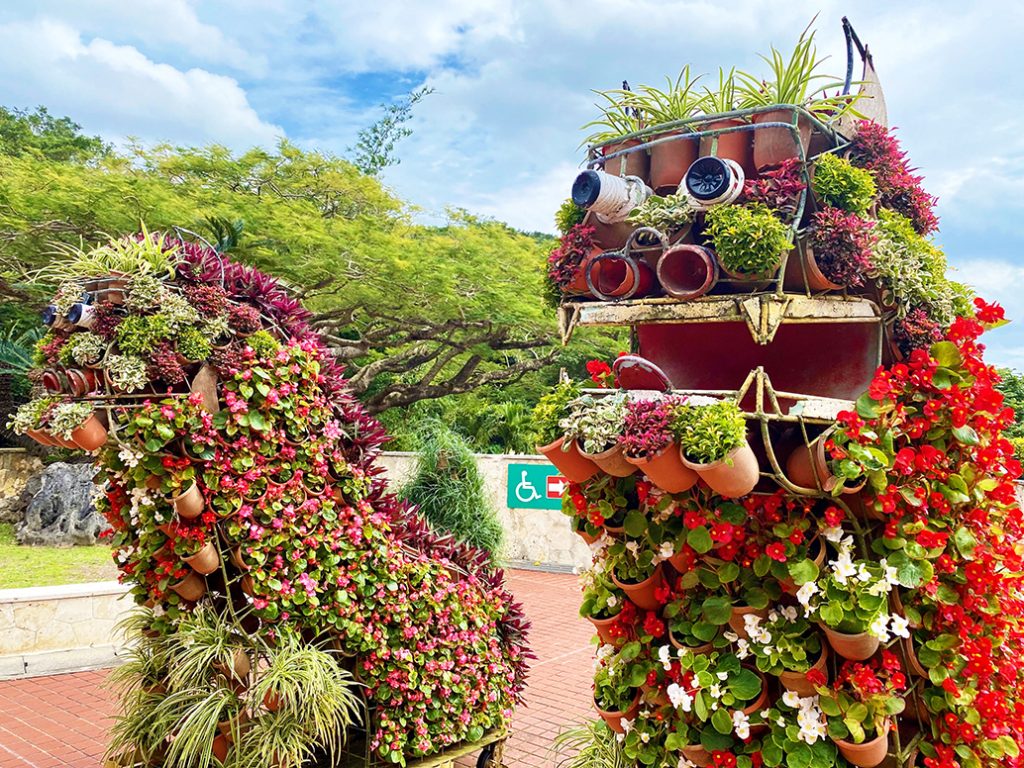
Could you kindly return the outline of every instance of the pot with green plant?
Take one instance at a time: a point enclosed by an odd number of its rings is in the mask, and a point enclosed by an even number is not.
[[[725,648],[729,643],[724,631],[732,610],[727,608],[717,599],[721,596],[699,584],[688,587],[682,588],[675,599],[665,605],[662,614],[666,621],[670,642],[679,652],[697,654],[705,654]]]
[[[858,768],[875,768],[884,760],[888,751],[889,734],[893,717],[903,712],[905,707],[903,692],[906,688],[906,679],[897,657],[887,649],[867,663],[846,662],[841,666],[837,679],[831,687],[819,686],[819,706],[827,717],[829,735],[845,759]]]
[[[785,689],[801,696],[812,696],[816,694],[816,685],[824,679],[828,653],[827,645],[823,643],[815,625],[800,615],[799,609],[794,606],[783,606],[770,611],[764,619],[749,619],[747,623],[747,647],[754,657],[757,668],[764,673],[778,677]]]
[[[648,227],[664,234],[670,243],[685,239],[693,222],[696,211],[686,194],[674,194],[665,196],[652,195],[630,213],[627,221],[638,227]]]
[[[592,461],[581,454],[576,439],[567,437],[560,423],[569,416],[571,403],[579,397],[579,388],[571,382],[566,381],[558,384],[548,393],[542,396],[532,413],[535,446],[537,451],[550,461],[570,482],[579,483],[585,482],[599,472],[600,468]]]
[[[593,128],[597,129],[586,137],[582,144],[598,148],[600,157],[607,158],[604,163],[604,171],[615,176],[634,176],[646,181],[648,175],[650,158],[646,149],[629,150],[644,143],[641,139],[622,139],[625,135],[639,132],[644,126],[644,118],[636,102],[636,93],[622,89],[613,89],[605,91],[594,91],[605,103],[597,105],[602,112],[601,117],[584,125],[582,129]],[[608,157],[619,152],[624,153],[615,157]]]
[[[175,592],[184,600],[190,602],[197,602],[206,592],[207,587],[205,579],[199,574],[194,571],[189,571],[189,573],[177,582],[170,584],[169,588]]]
[[[634,539],[620,539],[608,545],[605,566],[609,571],[613,584],[624,593],[634,605],[645,611],[658,611],[663,603],[658,597],[665,587],[665,562],[656,559],[653,549]],[[627,534],[630,528],[627,520]]]
[[[627,602],[624,593],[615,586],[608,572],[590,569],[581,573],[580,582],[582,587],[583,597],[579,612],[581,616],[592,623],[601,641],[611,645],[621,645],[627,636],[619,619]]]
[[[98,417],[92,405],[87,402],[64,402],[55,406],[49,417],[48,426],[49,432],[66,446],[91,451],[98,449],[107,441],[107,429]]]
[[[639,712],[641,700],[641,686],[645,683],[648,672],[648,665],[639,658],[642,650],[640,642],[632,641],[617,652],[601,661],[594,676],[594,704],[599,714],[613,731],[623,734]]]
[[[790,454],[786,462],[786,474],[792,483],[803,488],[818,489],[833,495],[858,493],[868,480],[858,459],[863,454],[863,459],[870,462],[872,466],[883,459],[879,456],[882,452],[875,448],[864,450],[859,446],[852,449],[855,456],[835,461],[829,460],[828,447],[835,438],[835,433],[830,429],[814,439],[809,445],[798,445]],[[842,461],[847,461],[853,466],[844,466]]]
[[[700,157],[714,156],[735,161],[743,170],[747,178],[756,175],[753,160],[752,133],[747,130],[708,134],[700,139]],[[734,111],[739,108],[735,68],[726,71],[720,67],[718,78],[718,86],[717,90],[704,89],[704,110],[708,115],[722,114]],[[710,120],[700,126],[700,131],[720,131],[747,125],[747,120],[742,117],[723,117]]]
[[[48,423],[49,415],[60,402],[59,398],[52,396],[44,396],[29,401],[18,407],[6,424],[7,428],[18,434],[26,435],[40,444],[48,446],[58,446],[56,439],[48,433]]]
[[[641,110],[649,124],[655,125],[691,119],[702,111],[704,98],[696,88],[701,76],[691,77],[690,66],[686,65],[676,79],[666,78],[667,86],[664,91],[651,86],[641,85],[633,97],[636,107]],[[675,193],[686,170],[698,156],[698,141],[693,138],[681,138],[691,131],[687,128],[676,128],[650,136],[648,140],[654,142],[650,148],[650,185],[658,195]]]
[[[629,401],[626,408],[622,441],[626,460],[640,469],[653,483],[664,491],[672,494],[684,492],[694,486],[698,479],[697,473],[683,464],[679,448],[671,428],[674,408],[684,401],[680,398],[668,396],[655,399],[637,399]]]
[[[683,464],[695,471],[717,494],[729,498],[743,496],[751,492],[759,480],[760,473],[757,459],[747,439],[745,418],[738,405],[731,401],[719,401],[713,404],[703,405],[684,404],[674,409],[675,416],[672,429],[681,447]]]
[[[783,257],[792,247],[792,231],[781,222],[763,205],[756,203],[741,205],[724,205],[713,208],[707,212],[705,233],[716,254],[720,267],[733,279],[745,281],[761,281],[771,278],[778,269]]]
[[[889,566],[884,561],[853,560],[853,538],[846,537],[838,543],[838,557],[827,562],[818,580],[805,583],[797,592],[797,599],[805,608],[805,614],[815,618],[819,621],[832,648],[841,658],[858,661],[870,658],[876,651],[881,643],[890,639],[892,617],[888,614],[889,594],[897,579],[896,569]]]
[[[621,439],[627,403],[627,394],[623,391],[616,391],[606,396],[598,397],[583,395],[570,403],[570,412],[560,423],[560,427],[565,431],[566,439],[576,441],[582,456],[592,461],[605,472],[616,477],[626,477],[636,472],[637,467],[625,460]]]
[[[839,756],[837,747],[827,736],[826,718],[820,707],[816,696],[803,696],[788,690],[773,704],[764,717],[770,727],[760,743],[763,764],[769,768],[777,768],[788,765],[792,755],[802,755],[810,768],[846,768],[846,762]]]
[[[754,165],[759,170],[777,165],[791,157],[805,156],[810,143],[811,122],[795,108],[804,107],[812,113],[826,114],[835,119],[852,106],[855,96],[822,96],[827,89],[843,87],[842,81],[820,72],[819,68],[826,59],[817,57],[813,31],[804,30],[788,60],[773,46],[770,56],[760,56],[769,65],[770,73],[768,80],[742,71],[739,75],[739,98],[745,107],[780,107],[756,113],[752,119],[755,124],[782,122],[793,125],[793,129],[780,127],[759,128],[754,131],[753,144]]]
[[[174,552],[190,567],[197,573],[205,576],[214,572],[220,567],[220,559],[215,537],[202,526],[187,526],[178,524],[175,529],[173,542]]]

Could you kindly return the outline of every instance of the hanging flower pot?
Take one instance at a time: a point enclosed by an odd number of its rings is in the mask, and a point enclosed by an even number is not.
[[[839,656],[845,659],[855,661],[863,661],[874,655],[880,645],[879,639],[867,632],[852,634],[840,632],[822,624],[821,626],[832,648]]]
[[[581,518],[575,518],[573,530],[588,546],[592,544],[601,537],[598,535],[591,535],[586,530],[586,521]]]
[[[680,493],[690,489],[696,484],[699,478],[696,472],[683,464],[679,448],[675,442],[652,455],[639,458],[623,455],[627,461],[646,475],[658,488],[668,493]]]
[[[900,643],[904,652],[908,670],[915,676],[927,679],[929,676],[928,670],[922,666],[917,656],[912,637],[908,638],[901,638]]]
[[[821,645],[821,652],[819,658],[810,668],[807,672],[795,672],[784,669],[779,675],[779,680],[785,689],[804,697],[818,695],[815,687],[808,679],[808,673],[812,670],[825,674],[825,669],[828,657],[828,646],[824,641]]]
[[[763,619],[767,617],[769,613],[769,608],[758,609],[748,606],[733,606],[731,615],[728,621],[730,627],[740,638],[749,639],[746,629],[744,617],[747,615],[755,615]]]
[[[193,602],[197,601],[206,593],[206,583],[202,576],[192,571],[179,582],[170,585],[170,588],[186,601]]]
[[[820,571],[825,559],[825,547],[823,542],[816,532],[808,544],[807,557],[814,562]],[[787,577],[778,580],[783,591],[789,594],[794,595],[798,592],[799,588],[793,580]]]
[[[226,678],[240,680],[246,678],[251,670],[251,661],[247,653],[242,648],[236,648],[233,653],[230,663],[224,662],[220,660],[213,662],[212,667]]]
[[[47,369],[42,374],[41,379],[41,383],[45,390],[50,394],[60,394],[68,390],[68,382],[66,376],[62,373],[54,369]]]
[[[745,175],[752,176],[755,170],[753,161],[752,132],[748,130],[721,134],[717,138],[717,146],[714,156],[720,158],[733,160],[743,168]],[[746,125],[744,119],[736,117],[713,121],[702,125],[701,130],[720,130]],[[712,156],[713,136],[706,136],[701,138],[700,145],[700,156]]]
[[[908,619],[908,625],[910,629],[918,629],[922,626],[920,622],[913,620],[908,616],[901,598],[899,589],[893,588],[890,593],[890,601],[893,613],[902,617]]]
[[[886,720],[880,729],[881,733],[873,739],[859,744],[849,741],[832,738],[840,752],[847,761],[858,768],[875,768],[882,763],[888,753],[889,733],[890,720]]]
[[[205,509],[205,502],[201,491],[196,481],[194,479],[189,486],[178,494],[171,496],[171,501],[178,516],[184,519],[190,520],[199,517]]]
[[[675,298],[686,300],[696,299],[712,290],[718,279],[718,264],[712,251],[705,247],[692,244],[678,244],[665,251],[657,262],[657,278],[665,293]]]
[[[213,740],[211,746],[211,752],[214,758],[222,764],[226,762],[229,749],[229,740],[222,734],[218,734]]]
[[[656,194],[662,196],[674,194],[677,190],[687,169],[698,158],[699,142],[692,138],[675,138],[667,141],[668,137],[686,135],[680,132],[669,132],[651,137],[651,141],[658,142],[659,139],[667,139],[650,147],[650,185]]]
[[[27,429],[25,433],[28,437],[45,446],[58,446],[58,443],[47,433],[43,430],[37,429]]]
[[[215,369],[210,364],[203,364],[190,383],[190,394],[198,393],[201,398],[201,406],[211,413],[217,413],[220,409],[218,390],[218,376]]]
[[[603,301],[621,300],[644,297],[650,293],[654,284],[654,274],[646,260],[640,259],[617,252],[605,252],[588,261],[584,271],[587,288],[590,294]]]
[[[612,582],[625,593],[632,603],[642,610],[649,611],[657,611],[661,605],[654,594],[664,586],[664,563],[659,563],[649,577],[637,583],[629,583],[620,581],[616,574],[612,571]]]
[[[604,619],[599,619],[588,616],[588,620],[592,623],[598,636],[603,643],[614,646],[618,646],[624,643],[626,638],[623,636],[616,637],[611,631],[612,626],[617,622],[618,616]]]
[[[562,294],[566,296],[587,296],[591,295],[586,276],[590,264],[603,253],[602,249],[595,246],[582,260],[575,270],[572,281],[562,288]]]
[[[786,473],[791,482],[800,487],[814,489],[819,488],[829,493],[839,484],[839,478],[831,473],[825,447],[829,433],[825,433],[814,440],[810,446],[798,445],[786,460]],[[859,492],[864,486],[867,478],[855,486],[843,487],[842,494],[851,494]]]
[[[268,690],[263,697],[263,703],[267,710],[271,712],[278,712],[283,704],[283,698],[271,691]]]
[[[200,550],[193,555],[181,559],[199,574],[206,575],[213,573],[220,566],[220,558],[216,547],[213,542],[208,540]]]
[[[600,471],[599,467],[592,461],[581,453],[575,440],[569,443],[567,450],[563,450],[565,438],[563,437],[545,446],[539,446],[535,449],[553,464],[563,476],[573,483],[582,483],[588,480]]]
[[[753,130],[753,161],[757,170],[776,166],[790,158],[801,156],[791,128],[772,127]],[[790,108],[760,113],[753,116],[752,123],[759,124],[772,122],[793,123],[793,112]],[[800,145],[805,159],[810,142],[811,124],[802,113],[798,118],[797,127]]]
[[[589,454],[581,449],[579,454],[594,463],[604,472],[615,477],[626,477],[636,472],[637,467],[626,460],[621,442],[611,448],[596,454]]]
[[[77,428],[71,432],[71,442],[77,447],[87,451],[95,451],[106,443],[108,433],[107,429],[94,412]]]
[[[672,646],[678,649],[686,651],[694,655],[704,655],[709,654],[714,651],[714,646],[711,642],[703,644],[699,646],[688,646],[683,644],[678,641],[673,633],[669,630],[669,640]]]
[[[713,757],[701,744],[689,745],[681,747],[680,751],[684,756],[688,760],[700,768],[708,768],[713,765]]]
[[[246,573],[240,580],[240,588],[246,595],[253,596],[255,595],[255,581],[250,573]]]
[[[806,288],[812,291],[835,291],[842,290],[844,286],[832,282],[821,272],[812,247],[805,242],[803,245],[789,252],[784,273],[784,287],[788,290],[802,291]]]
[[[745,443],[730,452],[725,458],[708,464],[700,464],[689,461],[683,453],[683,461],[686,466],[696,471],[712,490],[725,498],[735,498],[747,495],[754,489],[760,477],[758,461],[749,443]]]
[[[612,730],[617,733],[622,734],[625,730],[621,723],[623,719],[630,721],[634,720],[639,712],[642,692],[637,688],[636,696],[632,704],[624,711],[607,711],[602,709],[595,697],[594,705],[598,713]]]
[[[649,175],[650,157],[646,149],[639,149],[614,158],[607,159],[604,163],[604,172],[614,176],[634,176],[645,180]],[[601,148],[603,157],[622,150],[638,146],[645,142],[640,139],[629,139],[629,140],[608,144]]]
[[[236,546],[230,550],[230,560],[236,567],[243,571],[249,571],[252,567],[245,562],[241,547],[242,546]]]
[[[66,375],[70,392],[73,397],[83,397],[96,389],[98,375],[94,369],[70,369],[66,371]]]

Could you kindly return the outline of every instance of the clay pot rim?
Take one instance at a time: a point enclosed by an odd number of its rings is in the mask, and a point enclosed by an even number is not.
[[[875,744],[879,739],[888,739],[889,735],[889,729],[891,725],[891,718],[887,717],[883,724],[883,733],[877,734],[873,739],[858,743],[829,736],[835,744],[853,748],[859,750]]]
[[[681,454],[681,447],[679,447],[677,442],[673,439],[669,444],[653,454],[640,458],[633,457],[623,448],[623,456],[629,463],[642,468],[669,452],[673,447],[677,447]]]
[[[631,588],[635,588],[647,583],[658,576],[659,572],[663,572],[665,561],[660,561],[654,568],[650,576],[639,582],[629,583],[620,581],[612,568],[611,573],[611,580],[617,587],[625,591]]]
[[[746,449],[753,450],[749,443],[749,438],[747,438],[743,445],[738,446],[729,452],[723,458],[713,462],[702,464],[690,461],[685,454],[685,449],[681,447],[681,456],[684,465],[693,470],[699,472],[706,471],[724,466],[728,466],[727,461],[735,458],[738,454]]]
[[[593,461],[605,459],[613,457],[617,451],[624,453],[623,443],[619,442],[613,447],[594,454],[588,453],[577,443],[577,449],[580,455]]]
[[[630,706],[625,710],[603,710],[596,699],[596,690],[592,698],[594,705],[598,712],[604,716],[613,718],[617,717],[625,717],[629,711],[639,704],[642,693],[641,687],[637,687],[635,696]]]
[[[815,663],[809,666],[807,671],[803,672],[799,672],[787,669],[784,669],[778,676],[781,680],[785,676],[791,676],[799,678],[805,678],[808,672],[813,669],[822,669],[826,665],[829,654],[829,645],[827,639],[823,637],[819,639],[821,648],[818,659]]]

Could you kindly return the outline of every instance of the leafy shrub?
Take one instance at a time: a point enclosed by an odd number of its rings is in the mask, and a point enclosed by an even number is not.
[[[790,221],[797,215],[801,194],[806,188],[801,164],[798,158],[790,158],[781,163],[777,168],[761,172],[757,179],[746,179],[741,202],[762,204],[772,211],[781,221]]]
[[[760,204],[743,205],[724,205],[713,208],[706,215],[706,234],[711,240],[721,265],[729,272],[747,276],[757,276],[769,273],[777,269],[782,256],[791,246],[790,230],[772,214],[768,208]]]
[[[871,269],[871,250],[875,241],[873,222],[835,207],[827,207],[814,214],[808,243],[813,248],[815,261],[823,275],[834,284],[855,287],[864,285],[864,275]]]
[[[825,204],[853,213],[866,214],[877,194],[877,189],[871,174],[864,170],[856,168],[848,161],[833,154],[824,154],[817,159],[812,180],[812,187],[819,200]]]
[[[678,229],[692,222],[695,214],[695,210],[690,203],[687,194],[676,194],[667,196],[652,195],[629,214],[629,221],[638,226],[651,227],[663,232]]]
[[[570,231],[575,226],[581,224],[586,214],[586,210],[574,203],[572,199],[567,199],[561,205],[555,215],[555,221],[558,231],[563,235]]]
[[[548,255],[548,279],[558,290],[564,292],[577,276],[580,268],[584,260],[594,248],[593,238],[594,228],[576,224],[560,239],[558,246]]]
[[[545,446],[557,440],[565,434],[560,422],[568,416],[571,402],[579,398],[579,387],[569,380],[558,384],[540,399],[532,414],[534,436],[533,441],[536,446]]]
[[[720,401],[710,405],[683,405],[676,409],[676,417],[673,423],[673,430],[686,458],[693,463],[709,464],[723,459],[732,451],[746,443],[746,421],[738,405],[731,401]]]
[[[498,555],[503,537],[503,529],[484,489],[484,481],[465,439],[437,420],[426,424],[422,433],[416,473],[412,480],[398,491],[400,498],[419,506],[421,514],[438,530],[450,533],[460,541],[487,551],[494,557]]]

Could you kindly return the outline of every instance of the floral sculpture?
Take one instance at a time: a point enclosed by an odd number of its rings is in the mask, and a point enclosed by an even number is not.
[[[119,764],[296,766],[357,739],[377,759],[396,764],[504,729],[524,687],[527,625],[487,555],[434,532],[409,508],[387,492],[376,458],[386,435],[347,391],[340,367],[309,325],[310,315],[274,278],[227,260],[204,245],[146,234],[75,255],[68,272],[83,276],[64,285],[50,313],[51,329],[39,346],[36,380],[47,382],[51,392],[18,411],[14,426],[43,441],[59,441],[94,451],[103,490],[97,504],[109,523],[115,560],[140,609],[131,624],[141,632],[135,660],[119,674],[126,691],[110,757]],[[136,269],[123,275],[95,272],[115,253],[135,259]],[[74,325],[66,313],[80,303],[88,320]],[[81,377],[85,391],[69,389]],[[92,420],[99,431],[81,431]]]

